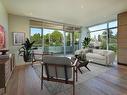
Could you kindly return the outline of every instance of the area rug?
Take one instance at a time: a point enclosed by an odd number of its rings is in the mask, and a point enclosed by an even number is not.
[[[109,67],[96,64],[90,63],[89,62],[88,66],[91,71],[88,71],[85,67],[81,68],[83,72],[82,75],[79,71],[78,74],[78,82],[76,82],[76,88],[77,88],[79,89],[81,84],[83,83],[81,82],[86,82],[91,79],[93,79],[93,78],[102,74],[105,72],[109,71],[112,67]],[[72,85],[61,83],[48,81],[44,81],[44,85],[47,89],[51,95],[57,95],[59,93],[64,92],[65,94],[69,92],[68,91],[72,89]],[[41,65],[37,64],[38,65],[34,65],[33,67],[35,71],[39,78],[41,78]]]

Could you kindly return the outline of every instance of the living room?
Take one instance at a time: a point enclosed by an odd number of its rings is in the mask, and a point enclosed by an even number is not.
[[[41,95],[70,95],[74,93],[72,93],[73,87],[67,86],[63,84],[57,82],[56,84],[48,81],[44,81],[44,87],[41,91],[41,69],[40,58],[42,58],[42,53],[50,53],[54,56],[61,57],[71,58],[75,58],[82,61],[82,56],[87,64],[77,68],[78,76],[78,81],[75,83],[75,95],[113,95],[117,95],[126,94],[127,75],[126,71],[127,57],[126,58],[127,52],[127,39],[126,35],[127,15],[127,1],[111,0],[110,1],[98,0],[94,1],[90,0],[81,0],[77,1],[69,0],[57,0],[53,1],[37,0],[38,1],[30,0],[24,0],[20,1],[12,0],[11,2],[8,0],[0,0],[0,55],[0,80],[6,82],[0,82],[0,95],[32,95],[36,94]],[[30,57],[26,56],[24,57],[22,50],[23,43],[27,41],[34,42],[32,48]],[[83,42],[87,37],[91,39],[86,47]],[[6,80],[4,80],[5,74],[10,72]],[[4,71],[3,66],[5,66],[8,70],[3,73],[2,71]],[[81,55],[81,58],[77,58],[76,55]],[[37,54],[33,59],[32,54]],[[35,62],[38,58],[39,62]],[[7,65],[9,62],[11,66]],[[19,51],[21,47],[21,52]],[[74,63],[77,61],[75,59]]]

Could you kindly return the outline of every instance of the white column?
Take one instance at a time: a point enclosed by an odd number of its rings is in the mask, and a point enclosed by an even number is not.
[[[89,37],[90,35],[89,36],[90,32],[87,27],[82,27],[81,29],[81,33],[79,41],[79,48],[82,48],[82,41],[83,41],[85,37]]]

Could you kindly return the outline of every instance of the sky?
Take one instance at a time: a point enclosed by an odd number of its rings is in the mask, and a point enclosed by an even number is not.
[[[94,26],[88,28],[90,32],[91,31],[94,31],[104,29],[108,28],[107,27],[107,23],[103,23],[105,24],[102,24]],[[116,27],[117,27],[117,21],[113,21],[109,23],[109,28]]]

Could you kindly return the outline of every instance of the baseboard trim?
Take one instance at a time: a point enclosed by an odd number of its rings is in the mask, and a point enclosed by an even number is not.
[[[118,65],[123,65],[127,66],[127,63],[122,63],[118,62]]]

